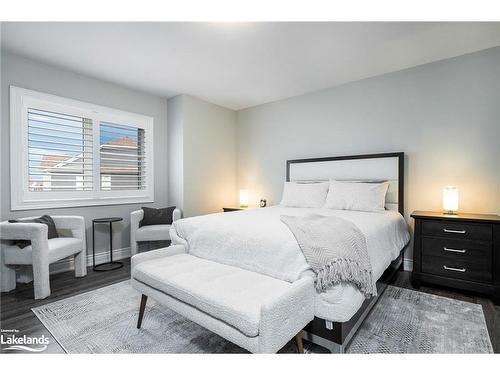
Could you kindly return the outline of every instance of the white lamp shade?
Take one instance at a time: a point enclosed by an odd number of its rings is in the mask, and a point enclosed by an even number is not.
[[[247,207],[249,202],[249,195],[247,190],[242,189],[241,191],[240,189],[239,198],[240,206],[243,207]]]
[[[459,197],[458,188],[455,186],[447,186],[443,188],[443,208],[444,212],[449,213],[456,213],[458,210],[459,201]]]

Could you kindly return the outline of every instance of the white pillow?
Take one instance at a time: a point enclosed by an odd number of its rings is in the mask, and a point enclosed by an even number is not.
[[[290,207],[313,208],[321,208],[325,203],[326,197],[328,192],[329,182],[309,183],[285,182],[282,199],[280,205]]]
[[[329,190],[324,207],[326,208],[342,210],[351,210],[377,212],[384,211],[385,209],[385,199],[389,184],[388,182],[376,183],[352,182],[347,182],[332,180],[330,180]]]

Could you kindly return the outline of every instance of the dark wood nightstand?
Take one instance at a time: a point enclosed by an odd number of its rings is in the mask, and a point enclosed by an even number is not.
[[[414,211],[411,216],[415,219],[413,265],[412,280],[415,287],[419,287],[424,282],[485,294],[492,296],[495,304],[500,304],[500,215],[462,214],[450,215],[437,212]]]
[[[247,209],[243,207],[223,207],[223,212],[230,212],[242,210]]]

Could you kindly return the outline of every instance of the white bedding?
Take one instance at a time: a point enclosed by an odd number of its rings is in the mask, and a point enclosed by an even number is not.
[[[171,228],[172,244],[183,244],[192,255],[222,263],[236,266],[287,281],[292,282],[303,276],[312,275],[312,271],[305,259],[292,233],[280,220],[280,215],[301,215],[312,213],[328,216],[337,216],[352,222],[362,231],[366,238],[368,251],[375,279],[379,278],[392,261],[398,256],[400,251],[410,240],[406,222],[399,213],[388,211],[382,213],[338,210],[319,208],[293,208],[278,206],[200,216],[175,221]],[[348,321],[364,302],[364,296],[356,287],[348,284],[338,284],[326,292],[316,294],[316,317],[339,322]]]

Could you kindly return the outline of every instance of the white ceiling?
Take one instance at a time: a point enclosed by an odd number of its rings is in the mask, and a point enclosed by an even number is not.
[[[500,45],[500,23],[349,23],[330,22],[326,23],[2,23],[2,47],[11,52],[94,77],[168,97],[181,93],[189,94],[232,109],[241,109],[369,77]]]

